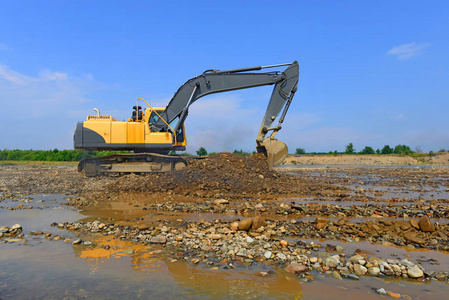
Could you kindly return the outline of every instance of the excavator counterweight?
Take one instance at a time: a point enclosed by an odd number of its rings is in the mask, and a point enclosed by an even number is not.
[[[184,151],[186,147],[186,139],[184,123],[188,115],[190,106],[199,99],[207,95],[217,93],[268,85],[274,85],[273,91],[256,139],[256,150],[267,155],[269,167],[273,167],[281,163],[288,154],[288,148],[283,142],[276,140],[275,136],[280,129],[297,88],[299,73],[298,62],[293,63],[267,66],[260,66],[222,71],[213,69],[205,71],[200,75],[189,80],[183,85],[178,90],[165,108],[153,108],[144,99],[138,98],[131,118],[126,121],[119,121],[110,116],[101,115],[97,108],[97,115],[88,116],[85,122],[80,122],[76,125],[74,137],[74,149],[97,151],[106,150],[124,150],[133,151],[137,154],[118,154],[102,158],[89,159],[81,161],[78,167],[79,171],[85,173],[87,177],[105,173],[161,172],[179,169],[186,165],[187,161],[181,157],[166,156],[171,151]],[[288,67],[284,71],[261,72],[250,72],[271,68],[278,68],[284,66]],[[142,111],[138,100],[145,102],[149,106]],[[272,125],[281,112],[277,127]]]

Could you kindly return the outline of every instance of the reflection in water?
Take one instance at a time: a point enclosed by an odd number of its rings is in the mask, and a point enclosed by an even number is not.
[[[236,269],[227,269],[215,267],[208,267],[201,264],[196,265],[181,261],[171,260],[162,256],[161,250],[151,250],[146,246],[123,240],[115,239],[108,236],[93,235],[87,237],[95,246],[72,245],[76,257],[82,258],[89,263],[91,277],[95,277],[100,269],[108,263],[113,264],[119,259],[131,258],[130,263],[133,271],[146,274],[152,277],[157,277],[158,272],[168,272],[169,276],[180,285],[176,288],[182,291],[189,298],[224,298],[248,299],[277,298],[282,295],[290,297],[294,295],[296,299],[301,299],[301,286],[297,277],[282,271],[274,273],[271,268],[265,265],[246,267],[240,266]],[[256,275],[260,271],[270,271],[271,276],[262,278]]]

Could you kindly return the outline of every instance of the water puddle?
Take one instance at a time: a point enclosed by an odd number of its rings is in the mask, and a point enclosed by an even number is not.
[[[22,225],[25,238],[10,240],[0,239],[0,290],[0,299],[81,299],[85,298],[98,299],[122,298],[141,299],[350,299],[381,299],[371,288],[383,288],[418,299],[446,299],[448,284],[434,280],[429,284],[390,278],[362,277],[359,281],[339,280],[314,271],[310,273],[315,280],[306,283],[296,276],[266,264],[256,262],[250,265],[236,264],[234,269],[202,263],[193,264],[190,259],[174,259],[176,253],[167,252],[163,246],[139,244],[99,234],[68,231],[49,225],[54,222],[108,220],[127,222],[159,222],[163,220],[173,220],[196,221],[201,218],[208,220],[242,217],[234,215],[172,212],[164,213],[152,212],[125,202],[105,203],[97,208],[89,207],[79,211],[66,205],[68,195],[36,195],[0,202],[0,226]],[[384,247],[364,242],[350,242],[302,239],[302,241],[326,244],[341,245],[349,256],[358,248],[370,251],[377,257],[401,259],[406,257],[416,263],[421,263],[426,270],[449,271],[449,261],[446,253],[431,251],[413,251],[395,247]],[[71,244],[77,238],[89,241],[91,245]],[[319,256],[329,255],[323,248],[313,253]],[[258,272],[268,272],[268,277],[259,277]],[[24,208],[12,210],[7,208],[15,208],[22,203]],[[44,232],[40,235],[29,235],[30,232]],[[281,219],[289,219],[289,216],[277,216]],[[58,241],[52,239],[57,236],[63,237]],[[45,239],[45,233],[51,233],[49,237]]]

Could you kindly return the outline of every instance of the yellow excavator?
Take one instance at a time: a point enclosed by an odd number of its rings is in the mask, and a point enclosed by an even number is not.
[[[86,121],[77,123],[74,135],[74,148],[79,150],[100,151],[105,150],[134,151],[129,154],[117,154],[95,158],[89,158],[81,160],[78,166],[78,171],[89,177],[110,173],[134,173],[163,172],[181,169],[187,165],[189,157],[176,155],[167,155],[172,151],[184,151],[186,147],[186,137],[184,123],[191,105],[200,98],[210,94],[268,85],[274,85],[274,89],[256,139],[256,149],[267,156],[269,166],[273,167],[283,162],[288,153],[288,148],[283,142],[276,140],[275,136],[280,129],[297,88],[299,73],[299,65],[295,60],[293,63],[235,69],[222,71],[213,69],[207,70],[200,75],[189,80],[183,85],[178,90],[165,108],[152,107],[142,98],[137,99],[137,105],[133,107],[132,117],[125,121],[119,121],[108,115],[103,115],[96,109],[97,114],[88,116]],[[255,72],[263,69],[285,67],[284,71]],[[138,101],[145,103],[148,107],[143,110]],[[281,112],[277,126],[272,126],[274,122]],[[267,137],[268,132],[272,133]]]

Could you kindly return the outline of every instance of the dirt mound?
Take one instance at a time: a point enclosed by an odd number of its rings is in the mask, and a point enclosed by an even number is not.
[[[225,196],[230,197],[234,196],[238,197],[267,194],[289,194],[301,192],[305,193],[306,186],[304,181],[297,177],[279,173],[268,168],[265,156],[257,154],[246,157],[225,152],[202,159],[194,160],[183,170],[160,174],[152,174],[144,176],[130,175],[119,178],[114,184],[109,185],[109,189],[115,191],[164,192],[183,195],[189,195],[203,197],[220,197]],[[314,188],[315,184],[311,187],[311,182],[307,182],[307,189]]]

